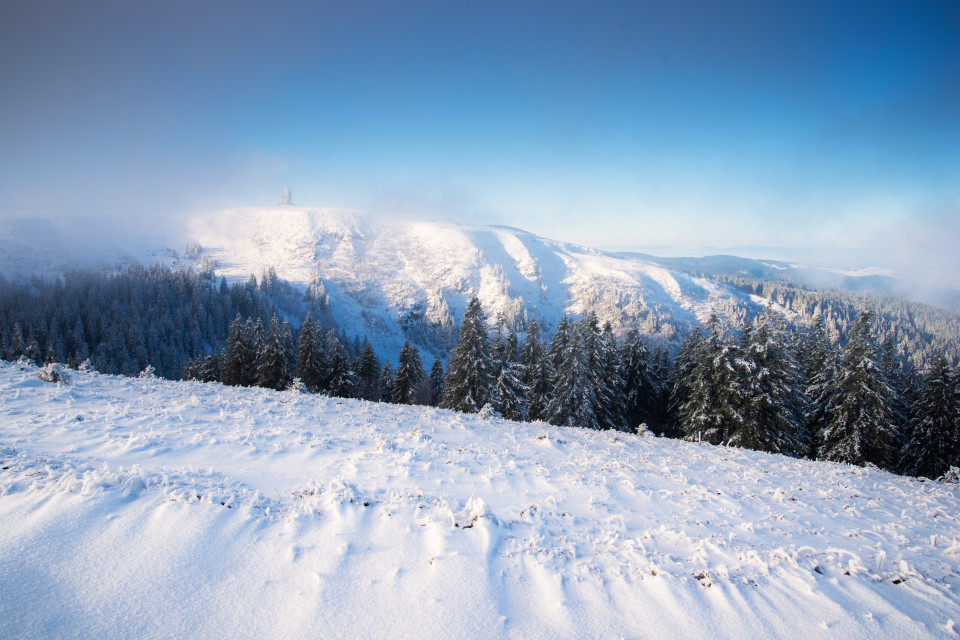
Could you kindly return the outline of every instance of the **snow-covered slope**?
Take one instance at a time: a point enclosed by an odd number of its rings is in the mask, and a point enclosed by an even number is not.
[[[235,209],[196,216],[189,223],[189,233],[218,266],[217,272],[240,279],[274,266],[280,278],[305,284],[319,278],[328,292],[335,315],[348,332],[369,336],[390,355],[397,353],[405,333],[417,341],[443,347],[472,295],[478,295],[492,321],[500,314],[509,322],[534,314],[550,331],[564,314],[595,310],[602,321],[610,320],[618,331],[633,328],[670,340],[717,309],[726,314],[740,307],[755,307],[758,302],[712,282],[680,273],[643,259],[620,256],[546,239],[509,227],[473,226],[375,212],[283,206],[271,209]]]
[[[35,371],[0,362],[0,613],[4,637],[189,638],[616,638],[878,638],[954,637],[960,602],[960,491],[957,486],[894,476],[884,472],[656,438],[490,420],[428,408],[402,407],[262,390],[72,373],[67,386],[40,382]]]

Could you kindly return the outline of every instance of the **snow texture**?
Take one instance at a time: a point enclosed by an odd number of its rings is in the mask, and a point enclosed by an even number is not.
[[[847,465],[809,461],[703,444],[500,420],[422,407],[404,407],[286,392],[67,371],[61,383],[41,381],[38,369],[2,363],[0,367],[0,609],[4,637],[191,638],[416,638],[753,637],[900,638],[953,637],[960,607],[960,488]]]

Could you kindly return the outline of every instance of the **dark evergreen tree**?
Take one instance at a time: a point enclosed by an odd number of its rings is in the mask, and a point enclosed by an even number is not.
[[[727,443],[744,422],[740,391],[737,387],[738,377],[737,367],[739,356],[736,343],[727,336],[718,318],[715,314],[707,324],[708,334],[695,346],[695,350],[690,354],[691,362],[682,385],[686,390],[685,400],[679,407],[679,418],[687,439],[715,444]]]
[[[356,377],[351,365],[349,354],[337,335],[335,330],[331,329],[327,334],[326,347],[327,361],[328,365],[326,391],[330,396],[348,398],[355,397],[356,387]]]
[[[636,330],[631,329],[626,336],[622,350],[621,360],[623,368],[624,394],[624,416],[630,429],[635,431],[642,424],[647,424],[647,409],[652,403],[647,400],[652,392],[649,386],[649,352]]]
[[[221,372],[221,382],[226,385],[237,386],[244,384],[246,377],[246,370],[248,358],[249,342],[249,336],[245,335],[244,325],[238,313],[230,326],[226,345],[224,351],[223,366]]]
[[[387,360],[382,369],[379,376],[380,400],[382,402],[392,402],[392,391],[394,384],[394,372],[390,364],[389,360]]]
[[[918,399],[910,438],[902,453],[902,468],[907,474],[934,479],[940,477],[952,467],[960,465],[960,406],[956,392],[956,382],[945,360],[942,356],[934,359],[933,363],[923,377],[920,395]]]
[[[259,384],[259,365],[264,348],[264,330],[262,322],[259,317],[254,325],[249,317],[247,321],[249,327],[248,332],[250,336],[250,350],[248,354],[250,358],[247,364],[246,380],[243,386],[254,386]]]
[[[282,390],[288,387],[292,377],[288,368],[288,349],[284,339],[284,333],[278,318],[275,314],[270,322],[269,328],[261,351],[258,360],[258,382],[259,386],[276,390]]]
[[[442,364],[439,358],[435,358],[429,374],[430,388],[430,406],[437,406],[441,400],[443,392],[444,379],[445,375]]]
[[[551,399],[554,382],[554,370],[546,349],[542,341],[540,327],[535,317],[532,317],[527,327],[527,334],[520,350],[519,361],[523,368],[523,383],[527,390],[527,410],[528,418],[534,421],[547,419],[547,408]]]
[[[524,367],[518,360],[518,352],[516,335],[511,331],[507,336],[499,331],[495,344],[500,347],[495,350],[498,360],[496,367],[497,377],[494,387],[491,402],[493,409],[504,418],[516,421],[524,421],[528,419],[528,389],[523,381],[524,373]]]
[[[417,388],[426,377],[419,352],[415,346],[410,345],[409,341],[405,340],[398,358],[398,365],[395,373],[391,396],[392,402],[398,404],[415,404],[417,400]]]
[[[806,333],[800,343],[799,357],[802,385],[805,401],[805,408],[803,416],[803,433],[807,446],[806,450],[797,453],[811,458],[816,457],[818,445],[835,409],[834,405],[835,397],[833,385],[839,366],[839,353],[829,341],[825,333],[823,319],[819,318],[811,330]]]
[[[667,410],[669,423],[675,425],[673,437],[680,437],[684,436],[682,410],[691,392],[689,385],[695,369],[700,363],[704,349],[705,337],[700,326],[696,326],[684,340],[674,362],[669,383],[670,391]]]
[[[489,339],[479,298],[473,297],[468,305],[459,329],[459,341],[450,356],[444,384],[444,391],[440,407],[468,413],[475,413],[491,400],[493,386],[495,381]]]
[[[596,429],[600,427],[594,409],[597,403],[594,393],[596,387],[593,372],[590,366],[588,349],[584,343],[583,331],[572,331],[565,341],[565,349],[561,355],[560,364],[556,371],[556,382],[551,401],[547,408],[547,415],[550,423],[561,426],[571,426]]]
[[[379,382],[380,366],[379,361],[369,340],[364,338],[357,357],[354,367],[357,377],[357,397],[373,401],[380,401],[380,391]]]
[[[565,314],[559,322],[549,346],[548,351],[550,362],[555,372],[559,370],[565,356],[566,349],[571,337],[572,326],[569,320]]]
[[[758,316],[752,326],[746,327],[741,337],[741,358],[736,371],[739,376],[738,387],[741,391],[740,403],[743,408],[743,419],[730,441],[732,445],[756,450],[779,453],[803,453],[809,446],[800,432],[801,418],[801,404],[797,394],[798,384],[797,369],[785,337],[782,324],[767,312]]]
[[[625,418],[625,384],[623,376],[623,369],[618,346],[610,323],[606,322],[596,343],[596,363],[597,369],[596,373],[598,406],[596,411],[601,428],[624,431],[628,430]]]
[[[891,446],[895,440],[894,428],[890,420],[888,401],[890,390],[878,362],[877,350],[871,334],[872,313],[864,312],[858,318],[851,332],[850,340],[844,349],[840,367],[830,386],[830,418],[820,436],[819,458],[822,459],[859,465],[869,463],[879,466],[887,464]]]
[[[309,312],[300,326],[297,354],[296,377],[298,377],[308,391],[312,393],[318,393],[321,389],[325,367],[324,355],[322,349],[322,343],[318,338],[318,332]]]

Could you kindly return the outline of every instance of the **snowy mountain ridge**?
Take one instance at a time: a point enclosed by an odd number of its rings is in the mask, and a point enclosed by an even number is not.
[[[213,260],[218,275],[237,280],[273,267],[280,278],[303,285],[321,280],[336,316],[348,333],[363,335],[395,354],[406,336],[439,352],[449,349],[451,333],[471,297],[477,294],[491,323],[501,317],[508,327],[520,328],[532,314],[551,331],[563,315],[595,310],[601,322],[609,321],[619,333],[632,328],[670,342],[715,311],[728,316],[758,309],[767,302],[734,289],[644,260],[552,240],[506,226],[484,226],[425,220],[405,215],[341,209],[284,206],[272,208],[231,209],[192,217],[187,224],[188,235],[202,245],[203,255]]]

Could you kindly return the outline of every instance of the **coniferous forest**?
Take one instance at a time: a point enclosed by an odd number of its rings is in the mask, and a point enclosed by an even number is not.
[[[313,283],[303,294],[278,278],[273,270],[231,286],[208,271],[133,265],[111,274],[75,271],[54,279],[15,283],[0,279],[0,353],[5,359],[87,366],[104,373],[135,375],[147,369],[161,376],[406,404],[430,405],[470,413],[484,413],[518,421],[541,420],[558,425],[631,432],[647,430],[658,435],[795,456],[879,467],[904,474],[937,478],[960,464],[960,380],[957,373],[956,336],[917,336],[917,326],[928,333],[935,322],[950,327],[951,317],[908,302],[901,312],[888,301],[880,314],[831,294],[805,317],[816,320],[809,327],[768,311],[732,326],[716,316],[689,334],[675,353],[631,330],[619,339],[608,324],[601,326],[594,312],[562,319],[548,341],[534,315],[520,335],[499,322],[491,332],[479,300],[472,299],[466,310],[446,366],[435,356],[428,372],[416,346],[407,341],[394,361],[381,362],[369,340],[338,331],[321,283]],[[798,294],[809,308],[813,292]],[[911,322],[896,321],[898,312]]]

